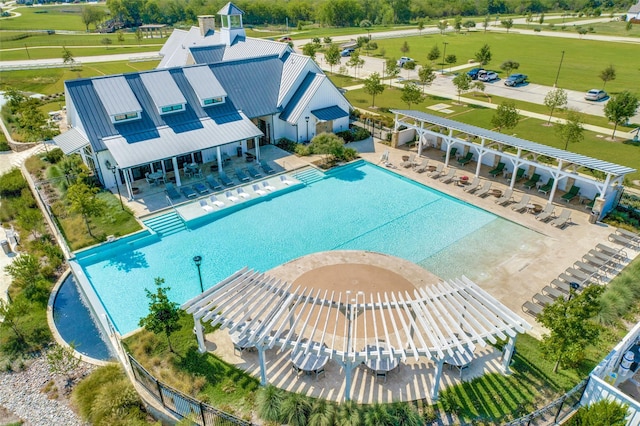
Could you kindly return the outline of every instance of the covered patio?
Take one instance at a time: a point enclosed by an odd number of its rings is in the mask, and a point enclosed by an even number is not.
[[[312,391],[313,395],[338,401],[354,399],[361,402],[390,402],[392,390],[396,400],[437,399],[441,383],[449,384],[461,378],[463,372],[476,376],[492,371],[508,372],[517,334],[531,329],[530,325],[466,277],[420,287],[402,287],[402,277],[398,276],[391,281],[398,284],[384,291],[338,290],[327,287],[295,284],[245,268],[183,304],[182,308],[194,316],[195,329],[200,351],[212,350],[211,340],[205,339],[202,322],[208,322],[220,328],[214,334],[216,352],[230,353],[230,347],[241,362],[240,367],[259,376],[263,385],[270,383],[295,391]],[[505,342],[502,355],[492,347],[500,341]],[[444,373],[446,364],[456,377]]]

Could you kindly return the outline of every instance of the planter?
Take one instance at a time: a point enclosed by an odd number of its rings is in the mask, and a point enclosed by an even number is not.
[[[141,192],[139,188],[137,187],[132,187],[131,190],[132,190],[132,194],[135,195],[139,194]]]

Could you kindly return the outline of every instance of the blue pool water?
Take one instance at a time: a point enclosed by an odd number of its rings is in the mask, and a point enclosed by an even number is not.
[[[112,350],[92,318],[88,306],[84,303],[74,279],[73,274],[69,274],[59,289],[54,302],[53,311],[54,322],[58,331],[64,340],[68,343],[73,343],[76,351],[95,359],[104,360],[109,360],[113,358]]]
[[[197,254],[203,257],[201,269],[205,290],[245,266],[264,271],[291,260],[314,252],[330,250],[365,250],[385,253],[409,260],[444,278],[465,275],[474,277],[464,266],[470,262],[455,262],[451,260],[474,252],[492,256],[493,244],[487,244],[487,238],[500,239],[499,250],[510,250],[517,247],[520,233],[531,232],[480,209],[365,162],[361,162],[331,171],[325,179],[302,188],[252,205],[194,229],[190,229],[158,239],[148,238],[150,243],[130,242],[114,249],[107,245],[101,248],[105,252],[101,255],[94,250],[78,254],[78,260],[106,308],[117,329],[123,334],[138,328],[139,318],[146,315],[148,306],[144,288],[153,289],[155,276],[164,278],[172,300],[181,303],[200,293],[197,270],[192,260]]]

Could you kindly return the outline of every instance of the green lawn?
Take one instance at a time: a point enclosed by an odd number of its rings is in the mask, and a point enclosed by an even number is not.
[[[3,30],[50,30],[85,31],[85,25],[82,23],[81,16],[82,5],[70,4],[58,6],[32,6],[18,7],[13,12],[21,13],[21,16],[4,18],[0,18],[0,28]],[[108,10],[105,5],[91,5],[94,7],[99,7]]]
[[[626,89],[640,94],[637,82],[640,57],[637,53],[638,46],[631,44],[602,42],[585,39],[571,39],[528,36],[510,33],[485,33],[481,31],[474,31],[467,33],[453,34],[378,40],[379,49],[385,48],[387,57],[411,56],[421,65],[427,63],[426,55],[434,45],[438,46],[442,55],[444,48],[443,42],[447,42],[447,55],[454,54],[458,57],[456,65],[466,64],[485,43],[489,44],[493,57],[487,68],[497,70],[502,77],[506,74],[499,69],[500,64],[506,60],[513,60],[521,63],[518,71],[528,75],[530,82],[550,86],[554,85],[562,50],[565,54],[558,83],[563,88],[583,91],[603,86],[598,74],[609,64],[613,64],[617,72],[617,79],[606,84],[606,90],[611,93],[616,93]],[[406,54],[399,50],[406,40],[410,50]],[[598,52],[598,61],[593,61],[593,52]],[[441,60],[437,60],[437,66],[441,66]]]
[[[38,47],[48,47],[53,46],[62,48],[62,46],[69,48],[77,46],[97,46],[101,47],[101,40],[106,37],[110,38],[113,42],[113,45],[126,45],[130,46],[147,45],[155,45],[159,49],[166,40],[166,38],[144,38],[139,41],[136,38],[134,33],[121,33],[124,38],[123,42],[118,41],[118,34],[87,34],[83,33],[79,34],[62,34],[58,33],[50,35],[44,33],[24,32],[18,32],[16,31],[0,33],[0,41],[2,44],[3,54],[10,49],[18,48],[23,49],[25,45],[29,48]]]
[[[115,40],[115,36],[109,36],[115,43],[107,48],[103,46],[75,46],[67,48],[75,58],[83,56],[94,56],[120,54],[129,54],[141,52],[149,52],[149,56],[159,52],[161,46],[156,46],[118,45]],[[46,48],[30,48],[26,48],[11,50],[6,50],[2,52],[2,59],[7,61],[37,59],[44,59],[59,58],[62,63],[62,47]]]

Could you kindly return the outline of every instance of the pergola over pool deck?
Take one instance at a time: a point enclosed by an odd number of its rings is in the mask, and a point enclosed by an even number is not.
[[[502,358],[503,372],[508,373],[517,334],[532,329],[528,323],[466,277],[423,287],[410,292],[380,292],[373,294],[346,291],[340,292],[296,286],[245,267],[182,305],[182,309],[193,315],[200,352],[206,352],[202,321],[217,325],[234,335],[247,347],[255,347],[258,352],[262,385],[267,385],[264,352],[277,346],[281,352],[288,350],[326,356],[340,364],[346,373],[345,399],[350,400],[352,370],[362,363],[379,360],[392,364],[410,357],[427,357],[436,363],[436,372],[431,396],[434,400],[438,398],[439,385],[444,363],[449,359],[472,354],[477,344],[482,347],[497,343],[498,339],[507,341]],[[364,349],[372,345],[377,349]]]

